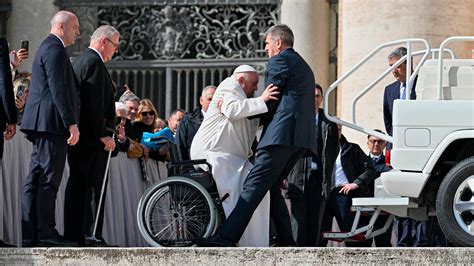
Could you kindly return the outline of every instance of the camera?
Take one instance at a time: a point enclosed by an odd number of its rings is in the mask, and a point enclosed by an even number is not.
[[[23,49],[27,50],[28,52],[29,48],[29,41],[27,40],[21,40],[21,44],[20,48]]]
[[[25,89],[25,85],[18,85],[17,91],[16,94],[17,97],[20,98],[24,95]]]

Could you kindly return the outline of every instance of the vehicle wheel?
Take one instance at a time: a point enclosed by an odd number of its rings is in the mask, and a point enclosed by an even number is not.
[[[442,230],[449,241],[456,246],[474,246],[474,224],[473,220],[474,212],[474,199],[473,195],[474,187],[474,157],[470,157],[460,162],[450,170],[442,182],[438,191],[436,202],[436,211],[439,223]]]
[[[208,192],[198,183],[186,177],[181,177],[175,176],[167,178],[148,189],[141,198],[139,203],[137,212],[138,226],[141,234],[148,243],[153,246],[162,246],[173,247],[192,246],[194,238],[201,237],[208,237],[215,231],[217,216],[214,204]]]

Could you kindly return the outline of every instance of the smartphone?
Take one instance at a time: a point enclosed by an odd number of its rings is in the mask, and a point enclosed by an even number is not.
[[[24,85],[19,85],[17,89],[16,95],[19,99],[20,98],[24,95],[25,87]]]
[[[26,49],[28,52],[29,48],[29,41],[27,40],[21,40],[21,44],[20,48],[22,49]]]

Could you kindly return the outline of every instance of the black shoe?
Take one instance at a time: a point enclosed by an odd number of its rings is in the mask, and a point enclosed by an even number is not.
[[[37,245],[37,241],[29,239],[23,239],[22,242],[22,247],[27,248],[32,247],[36,247]]]
[[[64,236],[57,235],[57,236],[50,238],[39,240],[37,247],[77,247],[78,245],[79,244],[75,241],[68,240],[63,237]]]
[[[2,248],[11,247],[15,247],[17,246],[6,243],[1,240],[0,241],[0,247]]]
[[[233,242],[224,238],[221,235],[217,234],[208,238],[198,238],[193,241],[197,246],[202,247],[236,247],[236,243]]]

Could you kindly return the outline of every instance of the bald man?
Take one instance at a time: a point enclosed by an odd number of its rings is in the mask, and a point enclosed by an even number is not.
[[[49,36],[42,42],[37,51],[32,66],[32,78],[28,97],[22,121],[21,130],[33,144],[29,173],[26,179],[22,199],[22,220],[23,246],[41,246],[45,247],[64,246],[77,246],[76,242],[66,240],[55,230],[55,209],[56,195],[63,175],[68,145],[75,145],[79,139],[78,121],[79,117],[79,96],[76,87],[73,69],[66,51],[65,47],[72,45],[79,34],[79,22],[75,14],[67,11],[58,11],[51,20],[51,30]]]

